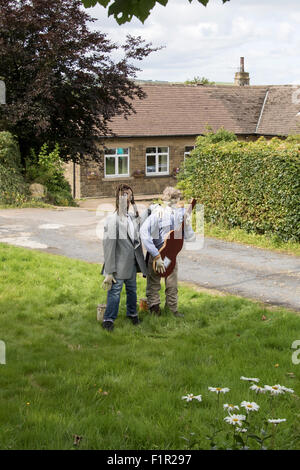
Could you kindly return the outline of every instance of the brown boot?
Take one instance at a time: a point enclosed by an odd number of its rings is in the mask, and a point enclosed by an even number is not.
[[[157,304],[150,307],[150,313],[154,314],[155,315],[159,316],[161,315],[161,311],[160,306],[161,305]]]

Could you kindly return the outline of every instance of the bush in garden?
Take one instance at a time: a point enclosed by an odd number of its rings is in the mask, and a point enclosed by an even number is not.
[[[56,205],[72,206],[76,206],[76,205],[71,194],[71,188],[64,176],[63,162],[59,153],[59,146],[57,143],[51,152],[50,152],[46,143],[42,146],[38,156],[33,149],[31,149],[30,156],[26,162],[26,180],[29,182],[39,183],[45,186],[47,190],[46,201]]]
[[[208,143],[228,142],[233,141],[237,141],[237,137],[233,132],[227,131],[223,126],[214,133],[211,127],[212,126],[208,126],[206,127],[207,131],[202,138]],[[199,139],[201,138],[200,136]]]
[[[17,168],[15,169],[21,170],[21,159],[19,146],[17,141],[10,132],[6,131],[2,131],[0,134],[0,164],[6,167],[13,168]]]
[[[9,204],[20,205],[28,199],[28,189],[21,172],[21,162],[19,146],[16,140],[10,132],[4,131],[0,133],[0,203],[5,204]]]
[[[275,235],[279,240],[300,242],[300,136],[291,136],[285,140],[275,138],[268,140],[262,137],[254,142],[237,141],[226,131],[222,129],[215,134],[209,133],[204,136],[198,137],[195,150],[191,154],[190,158],[186,159],[183,170],[178,175],[178,185],[183,191],[186,197],[195,197],[199,203],[204,204],[206,221],[216,223],[222,223],[229,227],[239,227],[253,233]]]

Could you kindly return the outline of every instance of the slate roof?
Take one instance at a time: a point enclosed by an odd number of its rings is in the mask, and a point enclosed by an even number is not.
[[[141,86],[148,96],[142,100],[134,99],[134,107],[137,112],[126,119],[121,116],[115,117],[111,122],[110,127],[115,135],[122,137],[198,135],[205,133],[207,124],[211,126],[214,131],[222,127],[237,134],[288,135],[291,131],[296,132],[300,117],[295,115],[300,111],[300,85],[299,89],[299,105],[292,104],[292,97],[296,88],[291,85],[283,86],[247,86],[243,87],[235,86],[201,86],[177,84],[166,84],[154,85],[146,84]],[[300,126],[297,132],[300,133]]]
[[[260,120],[257,127],[257,133],[261,135],[281,135],[285,136],[292,133],[296,133],[300,134],[300,85],[296,86],[290,85],[284,85],[282,86],[270,86],[267,92]]]

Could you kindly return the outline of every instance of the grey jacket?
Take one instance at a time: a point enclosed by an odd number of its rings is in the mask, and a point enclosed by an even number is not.
[[[139,232],[139,225],[137,219],[130,214],[128,215],[131,219],[133,225],[129,226],[127,217],[121,217],[116,213],[115,213],[107,217],[104,227],[103,245],[104,257],[104,264],[102,270],[102,274],[113,274],[118,279],[129,279],[132,277],[135,264],[138,272],[142,272],[146,277],[147,273],[147,270],[144,258]],[[134,228],[134,238],[132,231],[130,231],[130,226]]]

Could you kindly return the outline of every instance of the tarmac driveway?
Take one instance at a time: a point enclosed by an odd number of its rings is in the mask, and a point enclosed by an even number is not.
[[[204,248],[194,251],[182,250],[179,256],[179,280],[189,282],[208,289],[212,289],[262,301],[269,304],[280,305],[300,311],[300,257],[280,254],[248,246],[204,237]],[[97,263],[103,263],[102,239],[101,241],[103,223],[108,211],[113,210],[113,201],[103,199],[99,207],[99,201],[90,207],[70,208],[44,209],[10,209],[0,210],[0,242],[41,250],[46,252]],[[145,201],[137,203],[140,210],[145,207]]]

